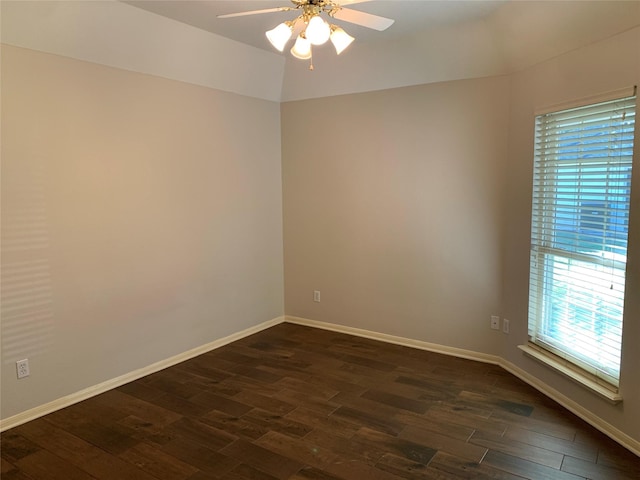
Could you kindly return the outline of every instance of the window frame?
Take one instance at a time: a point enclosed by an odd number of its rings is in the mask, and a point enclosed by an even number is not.
[[[534,147],[533,201],[531,211],[529,287],[528,302],[528,345],[520,345],[519,348],[529,355],[555,368],[566,375],[601,394],[610,400],[617,401],[621,400],[618,394],[619,376],[619,367],[617,376],[605,372],[567,351],[538,337],[537,332],[542,331],[541,324],[551,321],[544,318],[545,310],[554,299],[554,295],[545,295],[545,275],[552,276],[555,270],[548,265],[556,258],[566,259],[567,265],[572,261],[585,261],[594,265],[599,264],[608,267],[622,266],[623,287],[626,282],[626,257],[622,263],[614,259],[599,258],[579,252],[554,247],[553,242],[547,242],[545,236],[557,234],[558,230],[557,225],[544,226],[545,221],[549,221],[550,217],[540,213],[542,207],[536,205],[536,199],[551,207],[554,214],[558,208],[558,200],[551,195],[542,193],[538,198],[536,190],[539,185],[538,149]],[[580,107],[597,107],[607,102],[633,99],[634,127],[637,102],[636,95],[636,86],[581,100],[548,107],[535,113],[535,143],[539,141],[539,123],[546,114],[561,114]],[[603,236],[603,246],[615,246],[604,241],[607,232],[605,226],[601,231]],[[609,207],[602,206],[603,216],[610,216]],[[633,145],[631,165],[636,151],[638,145]],[[624,291],[623,289],[621,317],[624,313]],[[624,213],[628,216],[631,205],[630,200]],[[559,183],[558,177],[553,177],[549,183]],[[631,187],[631,167],[629,167],[629,190]],[[550,190],[557,196],[559,188],[555,187]],[[576,179],[582,171],[576,166]],[[534,245],[534,241],[544,239],[539,245]],[[625,236],[628,241],[628,223]],[[565,281],[563,285],[569,285],[569,281]],[[577,199],[580,193],[575,193]],[[595,205],[592,210],[598,210]],[[604,176],[608,179],[610,174]]]

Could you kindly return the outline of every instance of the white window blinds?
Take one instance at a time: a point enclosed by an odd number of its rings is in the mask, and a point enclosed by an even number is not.
[[[619,377],[631,180],[635,115],[635,96],[539,115],[536,120],[530,271],[529,314],[529,331],[530,341],[560,356],[610,384],[617,386]]]

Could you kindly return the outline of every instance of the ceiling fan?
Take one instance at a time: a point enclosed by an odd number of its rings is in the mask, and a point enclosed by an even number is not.
[[[291,0],[292,6],[285,6],[220,15],[217,18],[227,18],[287,11],[296,11],[300,12],[298,17],[291,21],[285,21],[266,33],[267,38],[276,49],[282,52],[289,39],[296,33],[297,37],[294,45],[291,49],[291,54],[298,59],[312,59],[312,45],[321,45],[331,40],[338,55],[354,41],[354,37],[350,36],[340,27],[330,23],[323,19],[321,13],[332,19],[336,19],[373,29],[380,31],[386,30],[393,24],[395,20],[343,7],[342,3],[352,4],[365,2],[370,0],[347,0],[343,2],[330,0]],[[313,71],[313,62],[309,67]]]

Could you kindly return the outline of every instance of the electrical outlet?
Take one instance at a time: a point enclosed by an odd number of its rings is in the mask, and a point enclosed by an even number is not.
[[[491,317],[491,321],[490,326],[491,324],[491,329],[498,330],[499,330],[500,318],[499,316],[492,315]]]
[[[17,361],[16,364],[17,378],[20,379],[27,377],[30,375],[29,363],[28,359],[24,359],[24,360]]]
[[[510,322],[508,319],[504,318],[503,321],[503,328],[502,326],[503,333],[508,334],[509,334],[510,330]]]
[[[320,302],[320,291],[317,291],[317,290],[313,292],[313,298],[314,302]]]

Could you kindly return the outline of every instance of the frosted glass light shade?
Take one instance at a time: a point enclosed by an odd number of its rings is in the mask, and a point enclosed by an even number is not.
[[[297,39],[294,45],[291,50],[291,54],[295,57],[299,59],[308,59],[312,57],[311,48],[311,44],[309,40],[301,35],[297,37]]]
[[[354,41],[354,37],[353,37],[348,34],[340,27],[337,27],[333,29],[330,37],[331,41],[335,48],[336,52],[338,55],[345,49]]]
[[[320,17],[316,15],[310,19],[305,32],[306,38],[314,45],[321,45],[325,43],[329,39],[331,32],[330,26]]]
[[[292,34],[292,27],[285,22],[278,25],[273,29],[266,32],[266,35],[271,44],[278,50],[282,52],[287,42],[290,38]]]

